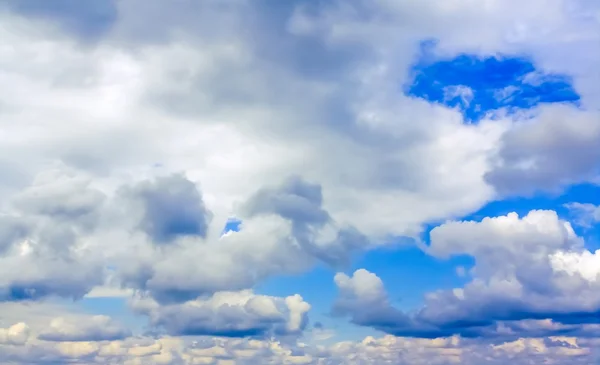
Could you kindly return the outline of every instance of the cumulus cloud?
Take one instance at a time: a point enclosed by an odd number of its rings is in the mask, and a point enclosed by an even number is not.
[[[343,274],[336,275],[335,280],[339,290],[339,299],[334,309],[351,316],[353,323],[372,327],[396,335],[424,337],[442,337],[458,333],[466,337],[502,337],[552,335],[571,333],[581,335],[594,333],[593,325],[600,306],[598,292],[598,254],[587,250],[582,239],[576,235],[569,223],[560,219],[554,211],[532,211],[520,218],[516,213],[475,221],[454,221],[445,223],[433,229],[430,234],[430,244],[427,249],[430,254],[440,257],[468,255],[474,258],[476,264],[471,270],[472,279],[464,287],[427,293],[423,307],[411,315],[390,305],[383,283],[376,275],[365,270],[357,270],[351,278]],[[525,328],[523,320],[532,320],[537,326]],[[535,320],[549,320],[549,326]]]
[[[340,365],[350,363],[374,365],[400,361],[409,365],[434,364],[442,365],[459,364],[475,365],[481,363],[498,364],[513,363],[518,365],[541,361],[559,364],[590,364],[598,359],[597,340],[562,336],[521,339],[510,341],[492,342],[462,339],[457,336],[430,340],[387,336],[377,338],[369,336],[360,341],[349,341],[309,346],[301,342],[284,343],[268,339],[264,340],[208,337],[197,337],[186,339],[179,337],[130,337],[122,340],[77,342],[50,342],[35,340],[16,344],[0,343],[0,360],[31,364],[77,362],[89,364],[214,364],[232,363],[239,364],[273,363],[282,364],[303,364],[310,365],[323,364]],[[26,325],[20,324],[10,328],[22,327]]]
[[[577,265],[579,256],[584,261],[593,254],[585,248],[583,240],[575,234],[570,223],[560,219],[554,211],[532,211],[522,218],[514,213],[499,217],[485,219],[480,222],[449,222],[431,231],[431,253],[448,253],[452,255],[469,254],[476,260],[473,281],[457,293],[440,293],[432,296],[432,302],[423,313],[430,317],[445,321],[444,316],[448,316],[454,320],[479,322],[491,319],[514,320],[532,318],[549,318],[565,322],[586,323],[591,321],[600,303],[594,289],[596,277],[589,264],[585,266]],[[445,303],[447,309],[441,309]]]
[[[524,120],[502,136],[497,165],[486,174],[486,180],[496,187],[501,194],[530,194],[538,190],[558,191],[571,184],[597,181],[600,171],[600,152],[593,147],[600,143],[600,115],[596,110],[584,111],[573,106],[559,105],[547,105],[540,108],[539,113],[534,119]]]
[[[88,318],[83,321],[75,321],[67,319],[61,317],[53,319],[50,323],[48,329],[40,333],[38,337],[41,340],[59,342],[114,341],[131,336],[131,332],[112,320],[110,317],[98,315]]]
[[[210,215],[204,205],[201,194],[195,184],[181,175],[173,175],[166,177],[161,177],[152,182],[146,181],[127,189],[122,193],[141,205],[142,212],[139,226],[150,238],[153,242],[162,243],[168,242],[180,236],[193,236],[206,237]]]
[[[21,322],[11,326],[8,328],[0,328],[0,344],[5,345],[24,345],[27,341],[29,337],[29,327],[25,323]]]
[[[243,209],[249,217],[256,216],[274,214],[290,222],[292,235],[305,250],[323,261],[331,264],[348,263],[351,252],[368,246],[368,239],[358,231],[352,227],[337,228],[329,214],[322,208],[323,202],[322,189],[320,185],[308,183],[298,176],[293,176],[286,179],[281,186],[274,188],[265,188],[258,191],[250,198]]]
[[[255,294],[249,290],[237,292],[218,292],[206,299],[198,299],[178,304],[160,305],[149,298],[135,298],[132,303],[134,310],[149,316],[152,325],[164,329],[171,335],[198,336],[253,337],[268,337],[276,335],[284,335],[299,334],[307,324],[308,319],[307,314],[311,306],[298,295],[281,298]]]
[[[91,187],[91,179],[69,167],[59,164],[39,173],[34,179],[32,184],[14,198],[13,203],[19,211],[35,215],[47,216],[57,220],[65,220],[72,224],[84,220],[93,220],[104,200],[104,194],[100,191]]]

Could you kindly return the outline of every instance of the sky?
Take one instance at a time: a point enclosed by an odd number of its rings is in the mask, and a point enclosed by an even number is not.
[[[600,2],[593,0],[419,0],[85,0],[0,0],[0,364],[157,365],[235,364],[380,365],[493,365],[516,364],[589,365],[600,361],[600,70]]]

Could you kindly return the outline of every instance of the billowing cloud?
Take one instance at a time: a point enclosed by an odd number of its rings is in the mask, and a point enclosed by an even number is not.
[[[598,255],[585,249],[583,240],[576,235],[569,223],[560,219],[554,211],[532,211],[520,218],[516,213],[475,221],[457,221],[444,223],[431,231],[428,252],[441,258],[452,256],[467,255],[474,258],[475,266],[470,270],[471,280],[464,287],[432,292],[425,297],[425,305],[413,314],[407,314],[390,305],[387,294],[380,279],[374,274],[362,269],[355,272],[351,278],[343,274],[336,275],[335,282],[339,289],[339,299],[333,310],[350,316],[354,323],[375,328],[396,335],[423,337],[442,337],[455,334],[471,337],[487,336],[502,337],[551,335],[595,333],[593,326],[596,322],[596,314],[600,309],[600,298],[597,294],[600,272],[597,267]],[[536,326],[525,328],[520,321],[533,320]],[[538,324],[536,320],[550,320]]]
[[[433,364],[441,365],[460,364],[475,365],[483,362],[500,365],[509,362],[519,365],[529,364],[534,361],[551,362],[558,365],[592,363],[598,359],[597,340],[562,336],[519,339],[513,341],[493,342],[467,340],[456,337],[450,337],[431,340],[396,337],[390,335],[377,338],[369,336],[360,341],[349,341],[311,346],[301,342],[284,343],[271,340],[196,337],[185,340],[181,338],[164,336],[155,338],[131,337],[122,340],[77,342],[49,342],[32,339],[26,342],[0,343],[0,360],[31,364],[77,362],[89,364],[179,364],[183,365],[232,363],[239,364],[271,363],[316,365],[323,364],[340,365],[350,363],[375,365],[398,361],[410,365]],[[26,324],[18,324],[9,329],[16,333],[22,331]]]
[[[238,292],[218,292],[207,299],[198,299],[178,304],[161,305],[148,298],[137,298],[131,303],[134,310],[149,316],[152,325],[163,328],[171,335],[198,336],[252,337],[269,337],[275,335],[283,335],[298,334],[304,329],[308,320],[307,313],[310,309],[310,305],[304,301],[301,296],[297,295],[281,298],[259,295],[247,290]]]
[[[0,344],[5,345],[24,345],[27,341],[29,337],[29,327],[25,323],[21,322],[11,326],[8,328],[0,328]]]
[[[293,176],[286,179],[282,185],[276,188],[267,188],[257,191],[249,200],[243,209],[248,216],[276,215],[290,222],[292,235],[302,248],[319,259],[330,264],[349,263],[352,252],[368,246],[368,238],[352,227],[337,228],[329,214],[323,208],[323,196],[321,186],[304,181],[298,176]]]
[[[180,236],[193,236],[206,237],[209,221],[211,217],[204,205],[200,192],[193,182],[180,175],[174,175],[167,177],[162,177],[153,182],[145,181],[122,192],[140,206],[142,212],[139,226],[150,238],[153,242],[162,243],[168,242]]]
[[[75,321],[67,319],[61,317],[53,319],[50,323],[48,328],[39,334],[38,339],[46,341],[63,342],[110,341],[119,340],[131,336],[131,332],[113,321],[110,317],[104,316],[94,316],[83,321]]]
[[[600,144],[600,114],[596,111],[584,111],[573,106],[559,105],[548,105],[540,108],[539,113],[534,119],[524,120],[502,136],[497,166],[486,174],[486,179],[503,194],[530,194],[538,190],[556,191],[573,184],[597,181],[600,173],[600,152],[592,146]]]

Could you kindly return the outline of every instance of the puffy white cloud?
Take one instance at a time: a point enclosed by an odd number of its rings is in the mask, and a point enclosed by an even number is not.
[[[148,316],[152,325],[164,329],[171,335],[202,336],[210,335],[232,337],[268,337],[276,335],[287,335],[298,334],[304,329],[308,320],[307,313],[312,307],[298,295],[281,298],[255,294],[249,290],[237,292],[218,292],[206,299],[200,298],[182,303],[161,305],[150,298],[134,298],[131,305],[135,310]]]
[[[120,340],[76,342],[49,342],[40,340],[34,332],[28,341],[0,342],[0,361],[18,364],[68,363],[97,364],[148,364],[165,365],[180,364],[184,365],[201,364],[251,364],[262,363],[285,364],[323,364],[338,365],[351,363],[355,364],[376,365],[398,361],[410,365],[435,364],[443,365],[456,364],[476,365],[483,362],[491,364],[504,364],[509,361],[515,364],[529,364],[533,361],[551,362],[558,365],[567,364],[587,364],[598,359],[597,341],[593,339],[559,336],[521,339],[495,342],[464,339],[457,336],[435,339],[417,339],[388,336],[376,338],[370,336],[361,341],[348,341],[329,344],[308,345],[301,342],[280,342],[271,340],[237,339],[218,337],[194,337],[185,339],[180,337],[131,337]],[[10,332],[22,336],[27,326],[21,322],[0,333]]]
[[[340,292],[340,295],[333,311],[341,313],[351,310],[356,306],[364,310],[372,310],[376,312],[380,309],[389,305],[387,295],[383,283],[379,277],[372,273],[364,269],[359,269],[350,277],[342,273],[337,273],[333,279]]]
[[[29,327],[25,323],[21,322],[11,326],[8,328],[0,328],[0,344],[5,345],[24,345],[29,338]]]
[[[131,336],[131,332],[127,330],[118,324],[112,321],[110,317],[98,315],[88,319],[83,323],[79,323],[82,321],[75,321],[60,317],[53,320],[49,323],[49,328],[40,333],[38,339],[46,341],[67,342],[111,341],[125,338]]]
[[[474,258],[475,266],[470,270],[471,280],[464,287],[432,292],[426,295],[424,306],[412,314],[405,313],[390,305],[383,283],[376,275],[364,270],[357,270],[351,279],[343,274],[336,275],[335,280],[339,290],[339,299],[334,309],[350,316],[354,323],[375,328],[391,334],[424,337],[442,337],[457,333],[467,337],[503,337],[553,335],[572,333],[580,335],[595,333],[596,314],[600,308],[597,260],[598,253],[593,253],[584,248],[583,240],[577,236],[568,222],[561,220],[554,211],[532,211],[520,218],[516,213],[474,221],[449,221],[430,231],[429,253],[442,257],[468,255]],[[535,322],[533,327],[527,326],[525,320],[537,320],[550,319],[550,326]]]
[[[535,210],[522,217],[513,212],[504,216],[484,218],[480,221],[449,221],[431,230],[428,252],[436,256],[445,257],[452,255],[470,255],[479,260],[488,260],[481,264],[483,270],[492,265],[491,270],[496,270],[505,266],[502,261],[508,258],[516,258],[522,254],[526,254],[544,259],[544,255],[556,250],[583,247],[583,241],[575,233],[570,223],[559,218],[556,212],[545,210]],[[500,257],[503,253],[505,257]],[[492,260],[497,262],[488,262]]]

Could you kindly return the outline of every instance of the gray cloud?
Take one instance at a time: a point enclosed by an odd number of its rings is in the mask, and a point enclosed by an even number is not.
[[[530,120],[523,120],[502,137],[497,164],[486,176],[486,180],[502,194],[530,194],[541,189],[547,191],[556,192],[571,184],[596,181],[600,175],[600,152],[596,147],[600,142],[600,115],[594,111],[583,111],[573,106],[561,105],[548,105],[540,108],[536,117]]]
[[[325,262],[334,265],[347,264],[353,251],[366,248],[369,242],[367,238],[352,227],[342,227],[336,232],[330,232],[330,241],[319,241],[319,232],[334,224],[332,218],[323,208],[323,197],[321,185],[308,183],[297,175],[288,178],[279,186],[275,188],[264,188],[256,192],[245,205],[244,210],[249,217],[272,214],[277,215],[289,221],[292,226],[292,235],[307,252]]]
[[[2,215],[0,218],[0,253],[3,253],[10,248],[18,241],[25,238],[31,230],[31,226],[21,217],[16,216],[12,215]]]
[[[206,209],[200,192],[195,184],[182,175],[173,175],[171,176],[158,178],[154,181],[146,181],[124,190],[124,194],[137,202],[141,203],[142,215],[139,227],[154,241],[158,243],[169,243],[178,237],[193,236],[206,237],[211,213]]]

